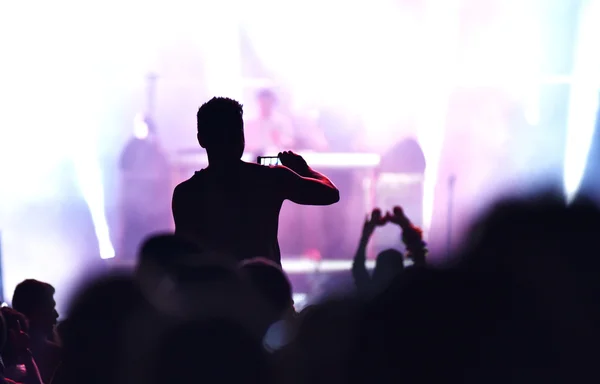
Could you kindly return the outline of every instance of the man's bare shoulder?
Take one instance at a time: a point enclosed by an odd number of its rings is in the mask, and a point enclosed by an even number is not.
[[[198,172],[196,172],[193,176],[177,185],[174,190],[174,194],[181,194],[198,188]]]

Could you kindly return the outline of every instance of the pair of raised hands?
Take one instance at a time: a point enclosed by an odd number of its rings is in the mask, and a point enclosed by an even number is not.
[[[386,212],[384,216],[379,208],[375,208],[372,212],[370,216],[368,214],[365,220],[363,227],[363,239],[369,238],[377,227],[385,225],[388,223],[393,223],[398,225],[402,228],[405,228],[411,225],[410,220],[406,217],[402,208],[396,205],[391,212]]]

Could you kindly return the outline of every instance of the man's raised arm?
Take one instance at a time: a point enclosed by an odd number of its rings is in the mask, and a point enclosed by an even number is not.
[[[281,187],[285,198],[290,200],[298,204],[309,205],[330,205],[338,202],[340,198],[339,191],[331,181],[324,175],[310,168],[304,159],[300,156],[291,152],[283,152],[278,155],[284,167],[276,167],[277,172],[277,181]]]

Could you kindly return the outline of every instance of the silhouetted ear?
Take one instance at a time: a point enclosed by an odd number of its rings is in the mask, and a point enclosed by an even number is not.
[[[197,137],[198,141],[201,147],[204,148],[205,148],[204,141],[199,132],[197,135]]]

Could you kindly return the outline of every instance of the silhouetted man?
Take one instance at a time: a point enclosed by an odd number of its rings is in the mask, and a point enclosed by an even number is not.
[[[29,327],[30,347],[37,364],[44,383],[49,383],[60,361],[61,355],[61,350],[59,346],[53,342],[55,325],[59,316],[56,310],[54,296],[55,290],[53,286],[47,283],[31,279],[27,279],[17,285],[14,291],[12,301],[13,308],[26,316],[29,322]]]
[[[339,191],[327,177],[311,169],[303,158],[291,152],[279,153],[282,166],[268,167],[241,161],[245,145],[243,115],[243,108],[237,101],[226,98],[214,98],[201,106],[197,114],[198,142],[207,151],[209,166],[175,188],[172,207],[177,234],[195,241],[206,250],[226,253],[241,260],[256,257],[265,257],[280,264],[280,251],[277,238],[279,213],[284,200],[288,199],[298,204],[309,205],[329,205],[339,201]]]

